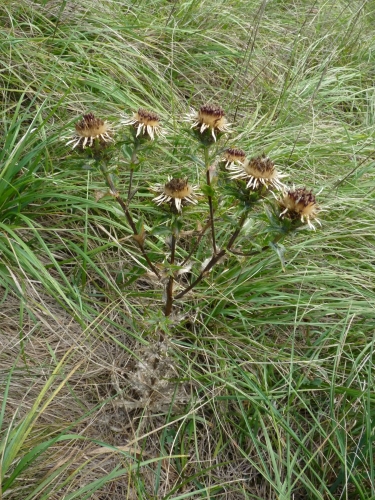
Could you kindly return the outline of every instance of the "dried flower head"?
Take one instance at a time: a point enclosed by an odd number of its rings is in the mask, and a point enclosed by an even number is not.
[[[233,148],[229,148],[224,151],[223,156],[221,159],[222,162],[225,162],[225,167],[227,167],[231,165],[232,164],[238,163],[242,164],[245,162],[246,158],[246,152],[241,149]]]
[[[216,141],[216,134],[221,133],[226,133],[231,132],[230,128],[230,124],[227,123],[224,110],[218,106],[206,104],[206,105],[201,106],[198,112],[192,108],[185,118],[185,121],[192,123],[191,128],[194,128],[198,130],[200,134],[203,134],[207,129],[211,131],[213,140]]]
[[[247,185],[246,187],[255,190],[262,186],[275,188],[275,189],[280,190],[284,188],[284,184],[279,180],[287,175],[279,173],[276,169],[274,164],[269,158],[264,155],[258,157],[245,160],[242,164],[238,165],[232,163],[227,169],[232,172],[231,179],[240,179],[246,181]]]
[[[189,185],[187,179],[179,178],[169,178],[167,183],[165,185],[157,184],[151,190],[161,193],[152,200],[158,205],[165,203],[167,203],[174,209],[181,213],[182,206],[189,204],[197,204],[198,200],[195,191],[198,187]]]
[[[121,121],[121,125],[132,125],[136,130],[136,137],[142,135],[154,141],[155,136],[163,136],[164,132],[161,126],[160,118],[155,112],[146,110],[140,107],[137,112],[130,118],[128,117]]]
[[[111,130],[109,124],[105,121],[96,117],[93,113],[89,113],[83,116],[82,120],[75,124],[75,133],[73,138],[68,141],[67,145],[74,143],[71,149],[74,149],[78,146],[83,149],[87,146],[92,147],[96,139],[101,146],[105,146],[108,142],[113,142],[113,138],[111,136]]]
[[[312,229],[316,229],[310,220],[316,219],[314,220],[321,226],[320,222],[316,217],[318,210],[315,195],[310,191],[305,188],[297,188],[293,187],[293,189],[283,192],[283,197],[278,201],[280,206],[283,211],[281,212],[280,217],[288,216],[292,220],[300,219],[302,222],[307,224]]]

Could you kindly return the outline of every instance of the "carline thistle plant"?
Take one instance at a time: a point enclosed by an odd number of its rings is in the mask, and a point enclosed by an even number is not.
[[[164,203],[169,204],[172,212],[175,211],[181,213],[182,211],[182,207],[191,204],[198,204],[197,192],[198,186],[193,186],[188,183],[187,179],[183,178],[173,178],[169,177],[168,182],[163,185],[161,184],[156,184],[151,190],[161,194],[159,194],[152,200],[159,206]]]
[[[212,136],[212,140],[216,142],[220,134],[231,132],[230,124],[227,123],[224,110],[221,107],[214,105],[207,104],[200,107],[200,109],[196,112],[192,107],[189,113],[185,116],[185,120],[191,124],[190,128],[196,130],[199,140],[204,141],[206,136],[208,131],[208,137]]]
[[[119,129],[91,113],[86,114],[76,123],[74,136],[66,143],[81,153],[93,151],[96,165],[102,174],[112,196],[121,207],[133,234],[133,240],[140,250],[146,267],[163,289],[163,311],[165,316],[170,316],[176,303],[206,279],[213,268],[228,258],[244,255],[236,247],[242,228],[254,209],[267,202],[273,206],[271,221],[269,210],[265,212],[274,231],[266,227],[263,236],[267,244],[254,253],[263,254],[266,249],[275,248],[287,234],[305,227],[315,231],[314,221],[321,225],[317,215],[319,210],[314,193],[306,188],[287,187],[281,180],[286,177],[269,157],[263,154],[247,158],[245,151],[235,146],[230,147],[218,154],[218,142],[222,136],[232,133],[232,125],[227,122],[224,110],[217,105],[205,104],[196,111],[192,109],[185,118],[203,156],[206,183],[200,187],[192,182],[183,173],[147,187],[154,195],[152,202],[160,215],[151,225],[155,230],[163,224],[166,236],[164,248],[160,248],[160,239],[153,241],[153,245],[159,243],[160,258],[150,257],[146,243],[155,234],[153,228],[147,237],[141,219],[134,216],[131,208],[133,172],[138,165],[137,154],[147,140],[147,152],[152,142],[167,136],[157,113],[142,108],[120,121],[121,135],[119,142],[131,143],[131,153],[128,159],[129,178],[127,198],[121,194],[108,162],[107,148],[112,147],[112,158],[117,163],[120,147],[116,149],[114,132]],[[222,229],[224,222],[220,214],[227,212],[232,220],[232,230]],[[196,230],[183,231],[188,217],[199,221]],[[212,182],[213,174],[223,176],[224,182]],[[203,221],[201,207],[208,203],[208,211]],[[197,256],[206,254],[201,263]],[[219,226],[220,241],[217,241],[217,230]],[[186,272],[190,275],[190,281],[186,281]],[[185,234],[190,236],[186,242]]]
[[[121,124],[125,126],[129,125],[132,126],[136,134],[136,138],[140,137],[147,138],[154,140],[158,136],[164,136],[165,132],[162,127],[159,115],[152,111],[149,111],[142,108],[139,108],[137,112],[131,117],[125,117],[121,120]]]
[[[254,158],[246,159],[238,164],[235,162],[231,162],[227,168],[230,173],[230,179],[240,179],[245,181],[247,188],[256,190],[262,186],[279,190],[283,189],[286,186],[279,180],[287,175],[283,174],[280,174],[275,167],[275,165],[272,160],[264,155]]]
[[[287,217],[293,220],[299,219],[302,223],[306,223],[311,229],[315,230],[315,226],[311,223],[314,219],[317,224],[321,225],[321,221],[316,217],[319,210],[316,202],[316,198],[312,191],[309,191],[305,188],[300,188],[296,189],[293,185],[293,188],[288,190],[284,190],[282,196],[279,200],[279,204],[282,210],[280,217]]]
[[[75,128],[75,133],[72,139],[68,141],[67,145],[73,144],[72,149],[78,148],[83,149],[87,147],[91,148],[95,145],[104,146],[113,141],[111,128],[108,122],[96,117],[93,113],[84,114],[82,120],[76,123]]]
[[[236,148],[229,148],[225,150],[221,159],[221,162],[223,162],[225,168],[231,167],[234,165],[238,164],[242,164],[245,162],[246,158],[246,153],[244,150]]]

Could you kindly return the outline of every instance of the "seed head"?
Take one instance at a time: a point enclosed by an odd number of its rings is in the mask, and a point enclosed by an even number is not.
[[[310,220],[314,220],[321,226],[321,222],[316,217],[318,210],[319,210],[317,205],[315,195],[310,191],[305,188],[293,188],[293,189],[283,192],[282,198],[278,201],[282,211],[279,217],[288,217],[293,220],[300,219],[302,222],[307,224],[310,228],[315,230],[315,227]]]
[[[160,193],[153,200],[158,206],[164,203],[168,203],[172,209],[178,212],[182,212],[182,206],[190,204],[197,204],[198,200],[195,191],[198,187],[189,185],[187,179],[181,178],[169,178],[167,183],[163,185],[159,184],[155,185],[151,190]]]
[[[154,140],[156,136],[161,136],[165,135],[160,122],[160,118],[155,112],[146,110],[140,107],[137,112],[131,117],[125,117],[121,122],[122,125],[130,125],[134,127],[136,131],[136,137],[141,136]]]
[[[264,155],[258,157],[247,159],[241,164],[237,165],[232,162],[227,169],[232,173],[231,178],[244,180],[247,184],[247,188],[255,190],[263,186],[280,190],[284,188],[284,184],[279,180],[287,175],[280,174],[276,169],[272,160]]]
[[[78,146],[82,149],[93,146],[95,140],[97,140],[100,146],[104,147],[109,142],[115,142],[111,136],[111,132],[109,124],[105,121],[97,117],[91,112],[83,116],[82,120],[75,124],[75,133],[72,139],[68,141],[67,145],[73,144],[72,149],[74,149]]]
[[[245,162],[246,158],[246,152],[241,149],[233,148],[229,148],[224,151],[223,156],[221,160],[223,162],[225,162],[225,167],[228,167],[233,164],[238,163],[242,164]]]
[[[198,112],[192,108],[186,116],[184,120],[191,123],[191,127],[197,130],[202,135],[207,130],[211,131],[211,134],[214,141],[217,139],[216,135],[220,133],[226,133],[231,132],[230,128],[230,124],[227,123],[224,110],[218,106],[206,104],[206,105],[201,106]]]

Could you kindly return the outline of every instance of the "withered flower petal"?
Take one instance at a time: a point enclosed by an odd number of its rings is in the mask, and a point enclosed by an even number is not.
[[[186,179],[180,178],[173,178],[169,177],[167,184],[157,184],[151,188],[151,190],[160,194],[152,200],[158,205],[165,203],[170,205],[172,209],[176,209],[178,213],[182,211],[182,206],[190,204],[197,204],[198,200],[195,192],[198,186],[191,186]]]
[[[273,162],[267,156],[263,155],[255,158],[247,159],[242,163],[238,165],[234,163],[229,164],[228,171],[232,172],[231,179],[239,179],[244,180],[247,184],[247,188],[254,190],[256,190],[260,187],[264,186],[268,188],[273,188],[279,190],[281,190],[286,186],[279,180],[287,175],[281,174],[277,171]]]
[[[232,148],[228,148],[223,152],[223,156],[221,159],[222,162],[225,162],[225,167],[228,167],[233,164],[238,163],[242,164],[245,162],[246,158],[246,153],[242,149]]]
[[[140,107],[137,112],[131,117],[125,117],[121,122],[122,125],[129,125],[133,126],[136,130],[136,137],[143,136],[148,138],[154,140],[156,136],[161,136],[165,135],[165,133],[161,126],[160,117],[155,112],[146,110]]]
[[[92,147],[95,140],[98,140],[101,145],[106,145],[106,143],[114,141],[111,135],[111,129],[109,123],[97,117],[92,113],[84,114],[82,120],[75,124],[75,133],[72,139],[67,142],[67,145],[73,144],[72,149],[74,149],[78,146],[83,149],[86,147]]]
[[[195,128],[202,135],[208,128],[210,130],[214,141],[216,141],[218,133],[226,133],[231,132],[230,128],[230,124],[227,123],[224,110],[218,106],[207,104],[202,106],[201,106],[198,112],[192,108],[191,108],[189,113],[185,116],[184,121],[191,122],[191,128]]]
[[[321,226],[321,222],[316,217],[319,210],[317,205],[315,196],[312,192],[307,190],[307,188],[297,188],[293,187],[292,189],[283,192],[282,198],[278,200],[279,205],[282,210],[280,217],[288,217],[293,220],[301,219],[302,222],[307,224],[311,229],[315,230],[315,226],[310,222],[313,220]]]

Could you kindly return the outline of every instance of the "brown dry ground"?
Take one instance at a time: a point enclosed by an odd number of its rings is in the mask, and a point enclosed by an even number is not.
[[[51,500],[61,499],[65,495],[109,473],[117,466],[129,470],[114,481],[107,483],[92,498],[97,500],[114,499],[162,498],[176,487],[179,494],[195,491],[196,485],[190,478],[204,468],[212,467],[212,471],[198,478],[207,485],[220,484],[224,486],[217,498],[244,499],[244,494],[231,486],[240,481],[263,498],[268,498],[267,486],[247,460],[236,453],[236,443],[230,443],[231,429],[223,422],[229,445],[224,453],[215,453],[218,435],[212,424],[215,407],[214,399],[220,390],[207,390],[205,396],[197,396],[197,384],[193,381],[179,383],[180,374],[173,356],[174,347],[167,341],[155,340],[143,345],[124,333],[124,328],[111,327],[99,335],[90,325],[85,329],[51,299],[37,291],[37,285],[29,288],[23,321],[20,326],[20,300],[10,295],[4,297],[0,315],[0,356],[3,376],[14,367],[6,409],[4,426],[15,425],[27,416],[57,364],[63,357],[67,357],[62,369],[43,400],[44,401],[65,381],[60,389],[37,419],[23,449],[24,454],[38,444],[63,432],[81,436],[88,439],[72,439],[55,443],[30,466],[13,488],[10,498],[23,498],[21,492],[28,493],[32,488],[65,464],[67,468],[56,476],[56,486],[69,477],[68,484],[51,495]],[[196,442],[186,449],[182,470],[177,470],[172,448],[173,439],[179,439],[179,432],[193,414],[195,418],[201,418]],[[143,494],[135,488],[134,475],[138,475],[136,483],[144,485]],[[138,469],[133,467],[138,460],[151,462]],[[160,486],[155,496],[155,481],[160,474]],[[162,436],[165,431],[170,434],[161,448]],[[199,493],[189,498],[202,498]]]

